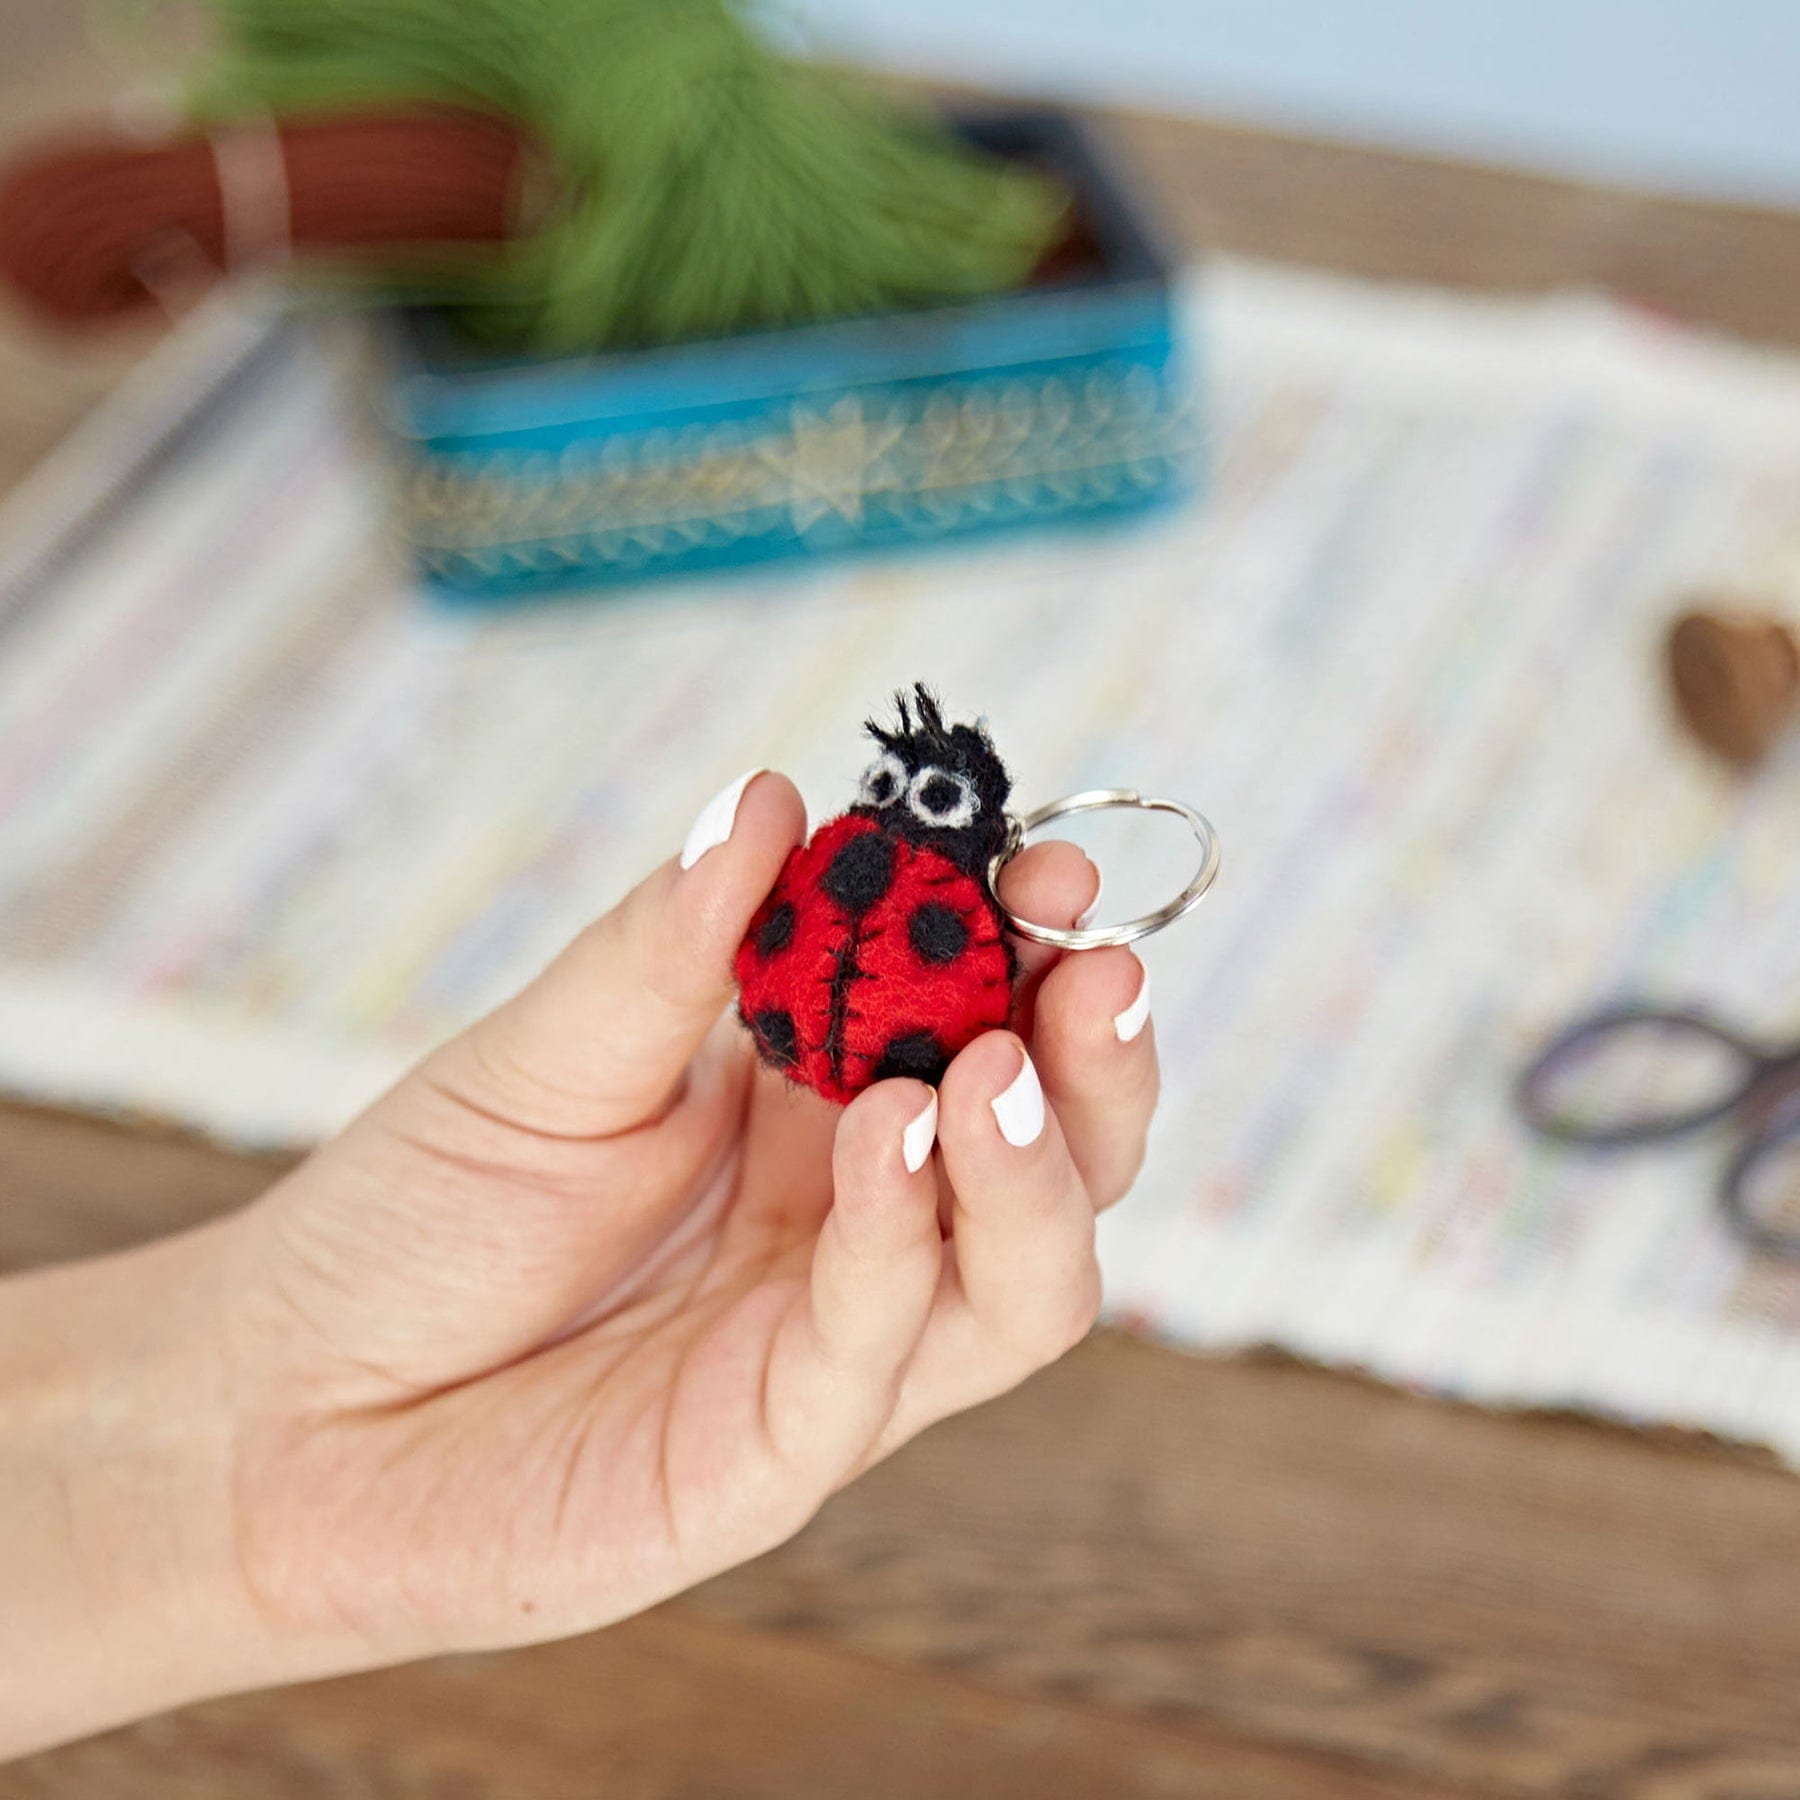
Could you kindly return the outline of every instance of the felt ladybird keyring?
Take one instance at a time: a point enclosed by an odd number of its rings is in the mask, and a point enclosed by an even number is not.
[[[945,722],[934,696],[921,684],[897,698],[898,726],[866,725],[880,752],[864,773],[855,803],[792,853],[737,952],[740,1013],[764,1062],[840,1104],[876,1081],[903,1075],[936,1084],[954,1055],[983,1031],[1005,1025],[1010,1013],[1016,964],[989,876],[1016,831],[1005,812],[1011,781],[983,727]]]
[[[982,725],[947,724],[933,695],[921,684],[896,698],[898,726],[866,725],[880,752],[864,773],[856,802],[791,853],[738,950],[739,1012],[762,1060],[794,1081],[842,1104],[879,1079],[909,1076],[936,1085],[953,1057],[982,1032],[1007,1024],[1017,966],[1008,934],[1066,952],[1131,943],[1180,919],[1205,896],[1218,872],[1221,850],[1212,824],[1183,801],[1147,796],[1132,788],[1092,789],[1052,801],[1017,820],[1007,812],[1011,780]],[[1138,917],[1111,925],[1047,926],[1006,909],[996,893],[999,873],[1035,831],[1066,816],[1114,808],[1175,815],[1190,829],[1199,852],[1196,872],[1174,900]]]

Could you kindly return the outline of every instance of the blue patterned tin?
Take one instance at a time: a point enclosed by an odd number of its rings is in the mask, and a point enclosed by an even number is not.
[[[1083,253],[1069,270],[992,299],[636,351],[551,360],[478,360],[458,345],[443,320],[425,312],[396,316],[387,411],[402,452],[403,529],[427,582],[448,596],[489,599],[861,549],[886,549],[1041,522],[1096,519],[1140,510],[1188,485],[1190,379],[1173,344],[1169,264],[1127,196],[1070,118],[1036,113],[965,122],[969,136],[1001,153],[1031,157],[1076,193]]]

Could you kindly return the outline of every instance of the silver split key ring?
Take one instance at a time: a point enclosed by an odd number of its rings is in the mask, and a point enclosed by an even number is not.
[[[1218,873],[1221,855],[1217,832],[1206,818],[1184,803],[1172,799],[1144,796],[1133,788],[1087,790],[1047,803],[1022,819],[1009,818],[1007,841],[989,863],[988,885],[1010,930],[1029,941],[1065,950],[1080,950],[1128,944],[1167,927],[1193,909],[1207,893]],[[1108,809],[1134,809],[1175,814],[1185,821],[1195,837],[1201,857],[1196,875],[1172,901],[1144,915],[1115,924],[1073,928],[1050,927],[1021,917],[999,901],[998,881],[1006,865],[1024,849],[1031,835],[1052,822],[1074,814]]]

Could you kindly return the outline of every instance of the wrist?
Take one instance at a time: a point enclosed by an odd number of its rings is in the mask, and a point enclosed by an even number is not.
[[[236,1574],[232,1490],[232,1396],[221,1300],[224,1227],[214,1227],[128,1253],[0,1282],[0,1590],[8,1596],[0,1616],[0,1759],[217,1692],[280,1678],[267,1638]]]

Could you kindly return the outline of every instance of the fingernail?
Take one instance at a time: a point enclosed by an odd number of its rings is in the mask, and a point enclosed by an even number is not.
[[[1093,899],[1074,921],[1075,929],[1085,929],[1091,925],[1098,916],[1099,908],[1104,889],[1104,873],[1095,864],[1096,880],[1096,887]]]
[[[698,815],[683,845],[679,861],[681,870],[690,869],[710,850],[727,842],[731,834],[742,795],[749,784],[761,770],[752,769],[739,777],[713,797]]]
[[[1015,1147],[1025,1147],[1036,1141],[1042,1131],[1045,1121],[1044,1097],[1037,1073],[1029,1055],[1024,1054],[1019,1072],[1007,1088],[993,1098],[990,1104],[1003,1139]]]
[[[904,1128],[902,1138],[902,1151],[904,1164],[909,1173],[917,1173],[929,1158],[936,1140],[938,1113],[938,1096],[934,1088],[925,1107]]]
[[[1129,1044],[1141,1033],[1150,1015],[1150,982],[1148,972],[1140,963],[1140,983],[1136,996],[1127,1007],[1115,1016],[1113,1022],[1118,1041]]]

